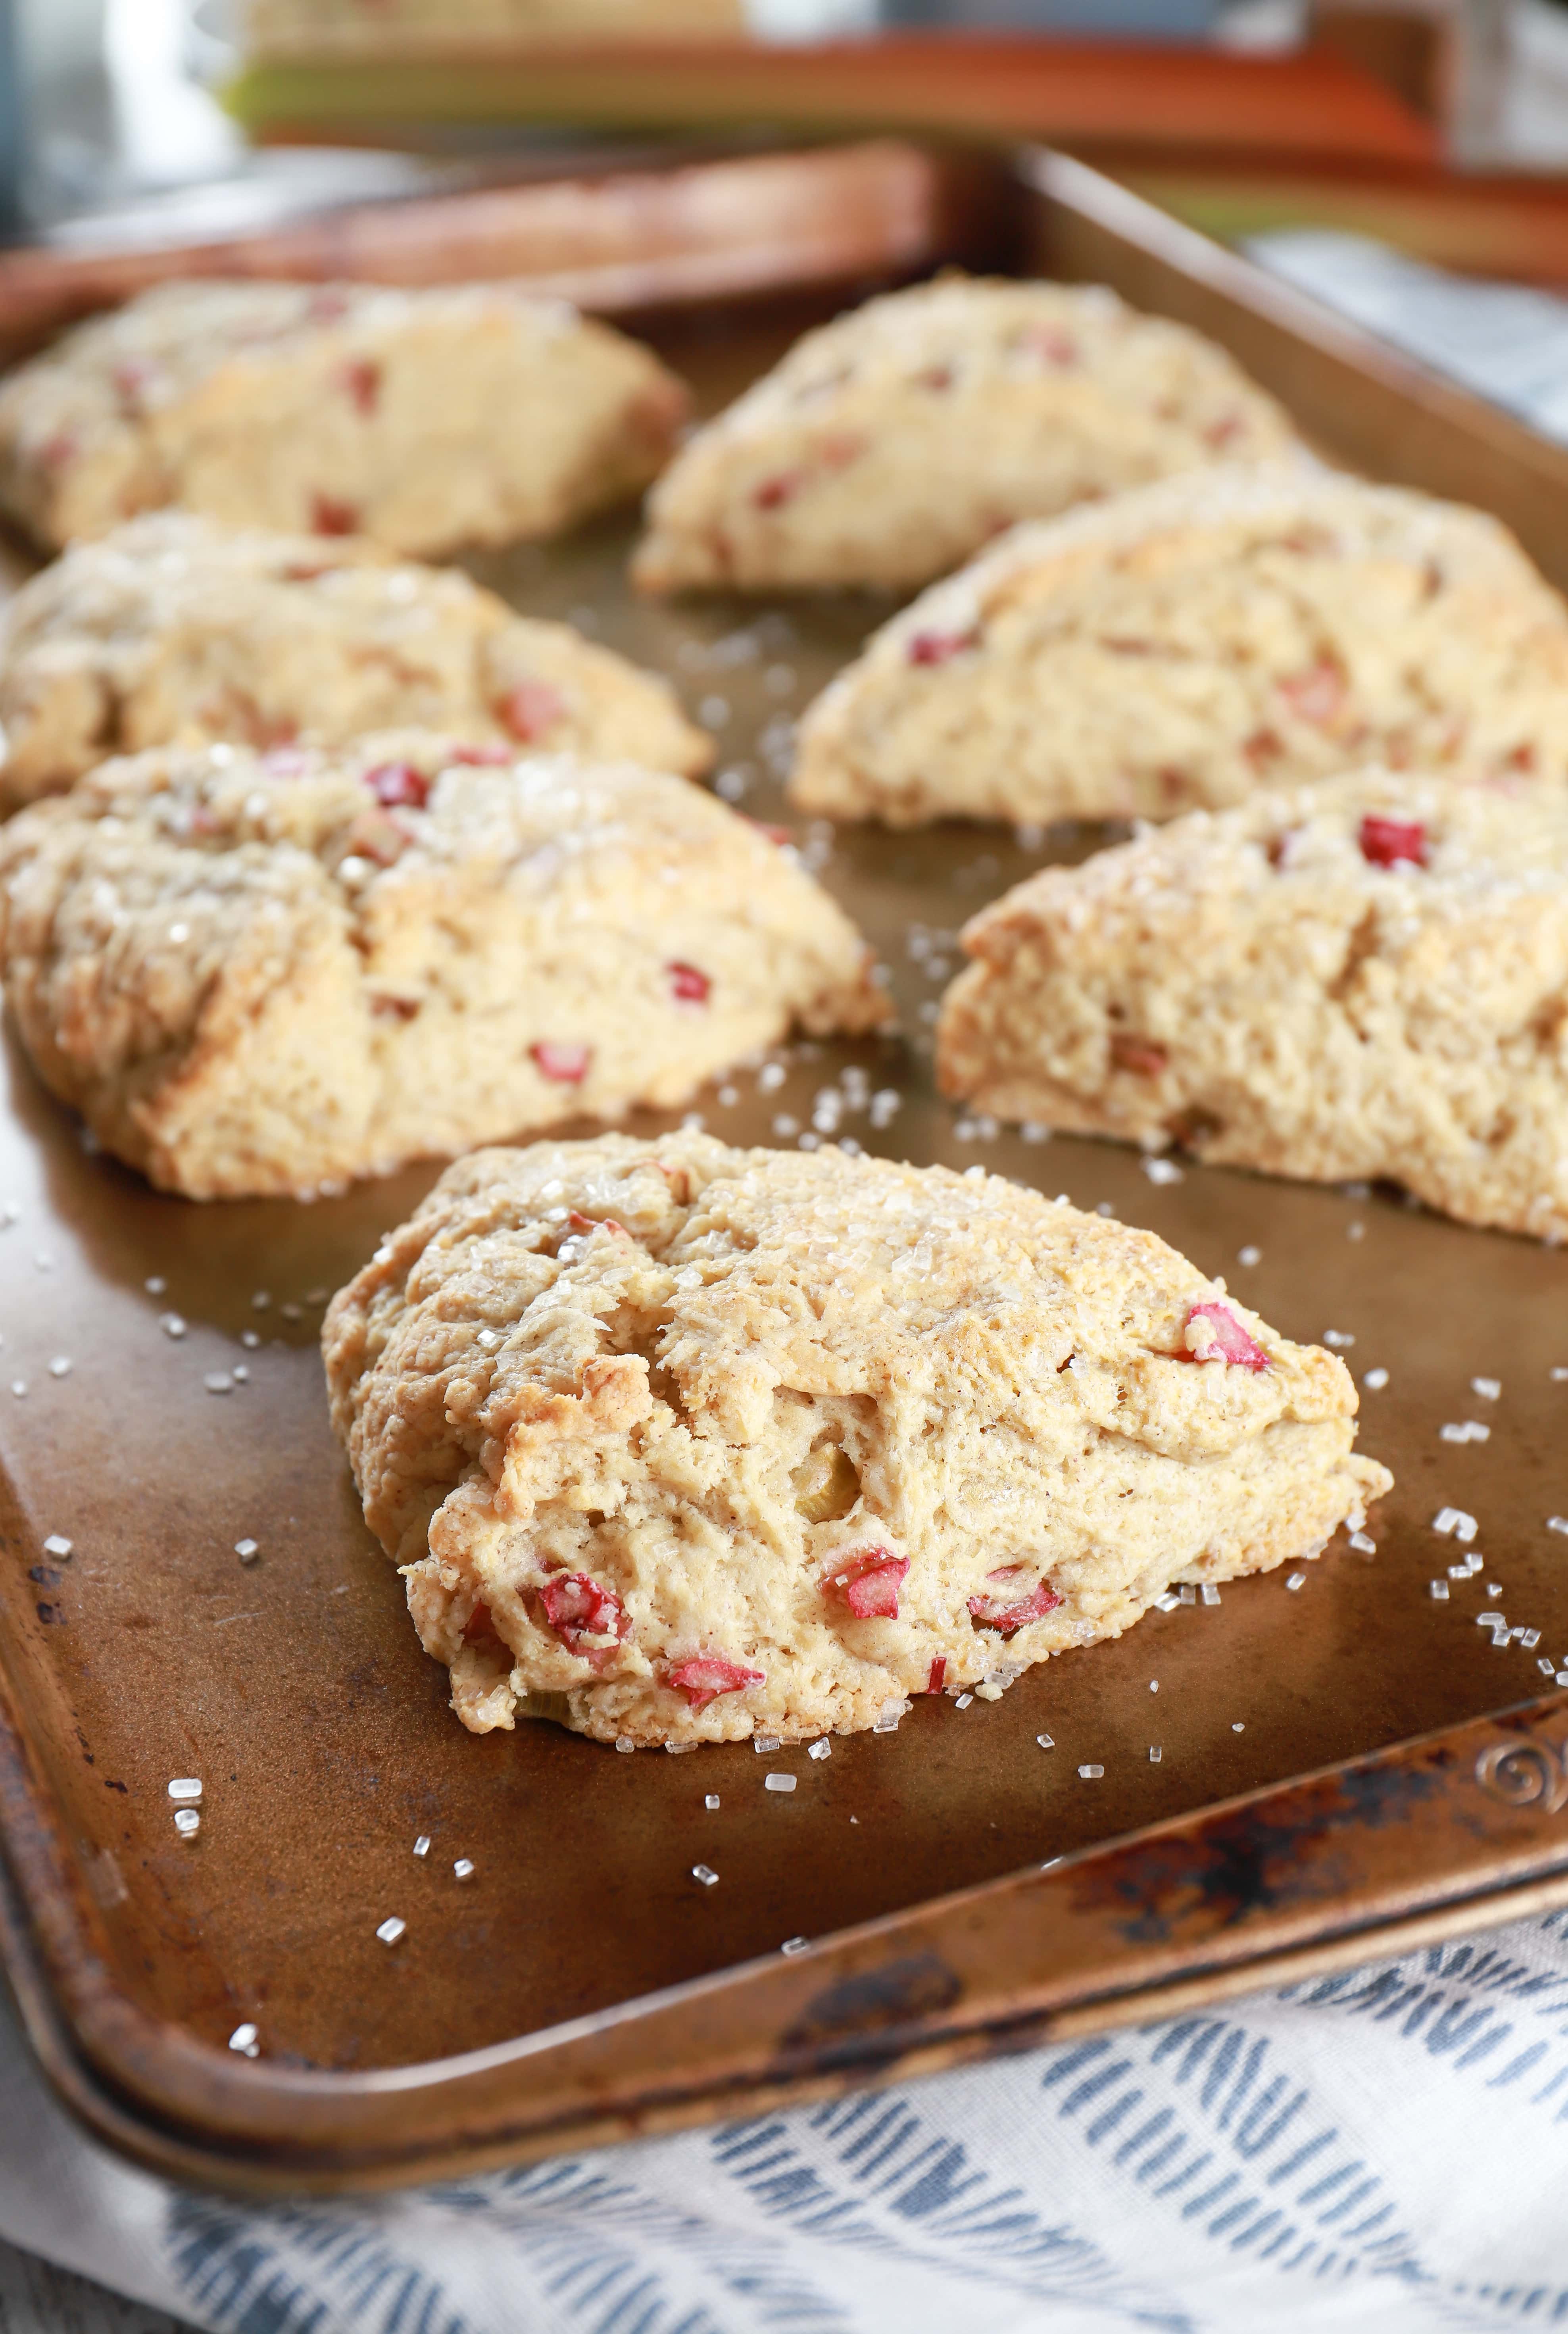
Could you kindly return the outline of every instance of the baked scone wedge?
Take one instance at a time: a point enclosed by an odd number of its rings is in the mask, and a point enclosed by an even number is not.
[[[375,537],[399,552],[426,555],[554,533],[590,512],[640,490],[666,462],[688,407],[685,386],[646,348],[565,304],[499,283],[395,290],[372,285],[207,280],[159,284],[112,313],[80,324],[0,382],[0,505],[46,546],[100,535],[139,511],[178,504],[236,524]]]
[[[373,729],[405,726],[697,774],[712,762],[711,739],[684,718],[671,686],[561,624],[521,616],[459,571],[400,562],[361,537],[331,541],[255,529],[234,529],[184,513],[155,513],[130,522],[98,542],[78,545],[22,587],[0,612],[0,809],[63,787],[109,755],[220,738],[265,747],[306,740],[336,744]]]
[[[886,624],[803,717],[790,796],[812,813],[907,826],[950,815],[1040,824],[1063,817],[1169,816],[1377,759],[1426,768],[1568,770],[1568,609],[1497,521],[1476,510],[1321,470],[1275,467],[1195,471],[1012,533]]]
[[[998,1178],[843,1154],[734,1149],[699,1133],[646,1143],[620,1137],[481,1152],[455,1165],[328,1309],[322,1342],[334,1423],[348,1449],[370,1526],[406,1575],[410,1611],[427,1650],[450,1668],[454,1710],[476,1732],[544,1715],[603,1741],[678,1744],[864,1729],[918,1693],[974,1686],[991,1697],[1046,1656],[1121,1635],[1175,1581],[1224,1581],[1312,1553],[1391,1484],[1386,1470],[1352,1452],[1357,1393],[1336,1356],[1285,1340],[1153,1234],[1081,1212]]]
[[[879,1027],[890,1013],[866,945],[843,913],[789,854],[715,797],[675,776],[554,757],[511,761],[412,731],[333,749],[168,748],[101,765],[71,793],[34,805],[0,831],[0,971],[25,1046],[46,1086],[80,1111],[102,1144],[163,1188],[197,1199],[317,1193],[394,1166],[566,1119],[681,1104],[710,1075],[798,1025],[815,1033]]]
[[[1005,526],[1197,465],[1284,458],[1295,443],[1288,418],[1218,347],[1180,324],[1136,313],[1107,289],[949,277],[878,298],[804,336],[769,374],[688,440],[649,498],[647,533],[633,559],[633,579],[647,592],[726,586],[750,590],[871,585],[908,591],[951,570]]]
[[[1204,1158],[1308,1180],[1390,1178],[1456,1219],[1557,1240],[1568,1236],[1568,791],[1523,777],[1489,786],[1369,769],[1216,814],[1195,812],[1072,868],[1048,867],[982,911],[961,934],[972,962],[947,989],[938,1029],[938,1075],[945,1092],[1002,1117],[1121,1137],[1157,1149],[1177,1140]]]

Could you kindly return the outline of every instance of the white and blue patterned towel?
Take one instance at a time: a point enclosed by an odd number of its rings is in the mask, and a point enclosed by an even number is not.
[[[1568,1914],[1217,2010],[829,2105],[386,2198],[253,2209],[177,2190],[120,2164],[78,2136],[47,2096],[13,2027],[0,2027],[0,2112],[14,2140],[0,2164],[0,2232],[58,2262],[222,2334],[1274,2334],[1275,2329],[1371,2334],[1568,2326]]]

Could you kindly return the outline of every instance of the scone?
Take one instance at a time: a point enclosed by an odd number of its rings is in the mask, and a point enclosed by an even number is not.
[[[938,1029],[938,1075],[944,1090],[999,1116],[1123,1137],[1156,1148],[1178,1140],[1205,1158],[1315,1181],[1389,1177],[1458,1220],[1559,1239],[1568,1235],[1568,796],[1559,786],[1520,778],[1489,786],[1371,770],[1215,814],[1196,812],[1072,868],[1047,868],[979,913],[961,936],[973,962],[948,989]]]
[[[1371,758],[1424,767],[1568,769],[1568,610],[1499,523],[1480,512],[1322,471],[1275,469],[1197,471],[1014,533],[890,622],[809,710],[801,726],[791,797],[814,813],[905,826],[949,815],[1043,824],[1060,817],[1168,816],[1185,808],[1234,804],[1265,784],[1298,783]]]
[[[1312,1552],[1391,1484],[1384,1468],[1352,1452],[1357,1394],[1337,1357],[1285,1340],[1159,1239],[987,1176],[845,1155],[736,1149],[686,1133],[651,1143],[618,1136],[477,1153],[452,1168],[329,1309],[322,1339],[332,1404],[373,1531],[407,1577],[409,1608],[426,1649],[449,1667],[455,1712],[476,1732],[544,1715],[602,1741],[684,1743],[862,1730],[919,1693],[976,1686],[990,1697],[1044,1657],[1121,1635],[1173,1581],[1225,1581]]]
[[[697,775],[712,761],[711,740],[684,718],[670,686],[560,624],[522,617],[460,572],[400,563],[361,537],[332,542],[257,530],[234,530],[188,514],[157,513],[129,523],[98,543],[77,545],[24,586],[0,613],[0,809],[63,787],[109,755],[221,738],[265,747],[306,740],[334,744],[382,727],[422,726],[476,740],[502,740]]]
[[[101,535],[139,511],[178,504],[236,524],[336,535],[362,532],[401,552],[427,555],[552,533],[642,487],[664,466],[687,411],[687,391],[649,350],[563,304],[499,283],[403,290],[363,285],[193,280],[156,285],[117,312],[83,323],[0,383],[0,504],[45,545]]]
[[[0,970],[24,1044],[45,1085],[81,1112],[102,1144],[165,1188],[195,1198],[313,1194],[417,1156],[442,1154],[562,1120],[680,1104],[711,1074],[799,1024],[813,1032],[877,1027],[890,1013],[866,946],[842,912],[787,852],[711,796],[672,776],[552,757],[509,762],[415,731],[329,750],[166,749],[101,765],[70,794],[34,805],[0,831]]]
[[[1180,324],[1135,313],[1107,289],[948,278],[876,299],[803,337],[776,368],[688,442],[649,498],[649,531],[633,561],[634,581],[651,593],[694,587],[919,586],[952,569],[1006,526],[1192,467],[1284,457],[1295,442],[1286,416],[1221,350]]]

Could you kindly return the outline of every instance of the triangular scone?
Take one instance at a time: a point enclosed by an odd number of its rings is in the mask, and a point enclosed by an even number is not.
[[[49,1088],[79,1109],[102,1143],[163,1187],[197,1198],[301,1194],[567,1118],[682,1104],[707,1076],[799,1025],[816,1032],[878,1027],[890,1014],[864,940],[828,894],[760,829],[681,778],[550,757],[513,762],[414,731],[322,750],[168,749],[101,765],[70,793],[31,806],[0,831],[0,966],[24,1044]]]
[[[996,1114],[1159,1145],[1174,1138],[1208,1159],[1315,1181],[1389,1177],[1459,1220],[1560,1239],[1568,1237],[1568,791],[1523,777],[1488,786],[1372,770],[1217,814],[1196,812],[1074,867],[1048,867],[977,915],[961,936],[973,962],[948,989],[938,1029],[938,1075],[945,1091]]]
[[[1496,520],[1463,506],[1321,471],[1265,469],[1195,472],[1012,534],[888,623],[808,711],[802,723],[791,798],[815,813],[904,826],[950,815],[1042,824],[1061,817],[1159,816],[1242,800],[1261,784],[1297,783],[1371,757],[1419,767],[1568,769],[1568,610]]]
[[[948,278],[876,299],[803,337],[775,369],[688,442],[649,497],[647,535],[633,561],[633,580],[651,593],[690,587],[917,587],[956,566],[1006,526],[1192,467],[1284,457],[1295,442],[1286,416],[1220,349],[1180,324],[1135,313],[1107,289]]]
[[[666,461],[688,408],[685,386],[645,347],[567,305],[501,283],[394,289],[369,285],[183,280],[156,285],[112,313],[86,321],[0,382],[0,505],[49,547],[105,532],[136,512],[177,505],[237,525],[370,535],[400,552],[427,555],[555,532],[584,514],[640,490]]]
[[[335,744],[383,727],[424,726],[462,738],[495,739],[697,775],[712,761],[711,739],[684,718],[671,686],[561,624],[524,617],[460,572],[399,561],[361,538],[332,540],[227,527],[188,514],[159,513],[130,522],[100,541],[78,545],[23,586],[0,612],[0,809],[63,787],[110,754],[219,738],[266,747],[305,740]]]
[[[323,1339],[332,1403],[373,1530],[407,1575],[409,1606],[426,1648],[451,1669],[454,1709],[477,1732],[543,1714],[603,1741],[678,1743],[862,1730],[916,1693],[973,1687],[991,1697],[1035,1662],[1122,1633],[1175,1581],[1221,1582],[1312,1553],[1391,1484],[1383,1467],[1353,1452],[1356,1390],[1337,1357],[1286,1341],[1159,1239],[992,1177],[842,1153],[736,1150],[683,1133],[651,1143],[621,1137],[481,1153],[457,1164],[328,1310]]]

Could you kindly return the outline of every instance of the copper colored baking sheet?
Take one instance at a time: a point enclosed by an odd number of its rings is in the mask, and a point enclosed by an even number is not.
[[[742,1143],[850,1138],[873,1152],[997,1171],[1159,1231],[1296,1339],[1333,1336],[1354,1371],[1390,1374],[1363,1401],[1363,1447],[1393,1467],[1399,1488],[1369,1523],[1376,1554],[1335,1542],[1300,1578],[1278,1571],[1024,1676],[998,1704],[919,1702],[897,1731],[758,1756],[750,1746],[624,1757],[541,1723],[475,1740],[447,1712],[445,1673],[419,1651],[394,1572],[368,1535],[326,1418],[316,1340],[324,1297],[415,1203],[437,1170],[422,1166],[329,1203],[197,1206],[161,1196],[89,1147],[11,1049],[0,1131],[0,1580],[10,1731],[0,1734],[5,1946],[32,2030],[66,2094],[110,2136],[150,2159],[244,2185],[409,2176],[761,2095],[932,2055],[960,1996],[987,2032],[1037,2013],[1021,1947],[986,1948],[983,1984],[893,1927],[841,1959],[822,1940],[1151,1825],[1546,1693],[1568,1646],[1568,1541],[1547,1519],[1568,1508],[1568,1260],[1522,1240],[1458,1229],[1382,1192],[1308,1189],[1192,1165],[1159,1181],[1126,1150],[1086,1141],[1031,1142],[939,1104],[929,1084],[929,1026],[965,916],[1046,858],[1078,855],[1108,838],[955,825],[909,836],[793,822],[779,788],[790,720],[888,610],[871,600],[639,604],[623,584],[627,522],[476,564],[521,609],[572,621],[677,680],[721,742],[720,785],[749,815],[791,821],[804,855],[872,937],[891,969],[908,1041],[794,1046],[696,1102],[711,1130]],[[1559,1880],[1568,1847],[1549,1731],[1496,1789],[1497,1750],[1434,1750],[1424,1768],[1440,1779],[1490,1756],[1495,1772],[1418,1873],[1406,1800],[1360,1799],[1355,1829],[1287,1919],[1259,1893],[1198,1943],[1105,1916],[1101,1970],[1078,2007],[1150,1982],[1135,1953],[1166,1938],[1163,1984],[1199,1984],[1247,1953],[1341,1949],[1352,1896],[1362,1952],[1380,1920],[1457,1900],[1483,1918],[1504,1883]],[[759,2002],[785,1940],[814,1941],[784,1972],[799,1998],[784,2039],[706,2064],[703,2016],[680,2012],[627,2098],[592,2068],[535,2115],[554,2045],[497,2049],[765,1956]],[[754,314],[666,335],[711,402],[774,356],[798,319]],[[1049,1964],[1062,1873],[963,1914],[974,1940],[1001,1907]],[[1479,1519],[1480,1571],[1449,1582],[1465,1547],[1430,1527],[1445,1504]],[[200,1833],[179,1837],[167,1785],[201,1778]],[[889,1124],[842,1103],[850,1069],[899,1104]],[[745,1988],[700,1997],[747,2035]],[[1541,1635],[1496,1649],[1480,1611]],[[225,2052],[242,2021],[259,2030],[255,2062]],[[406,2077],[337,2088],[320,2074]],[[888,1984],[844,1976],[871,1954]],[[467,2071],[430,2063],[489,2051]]]

